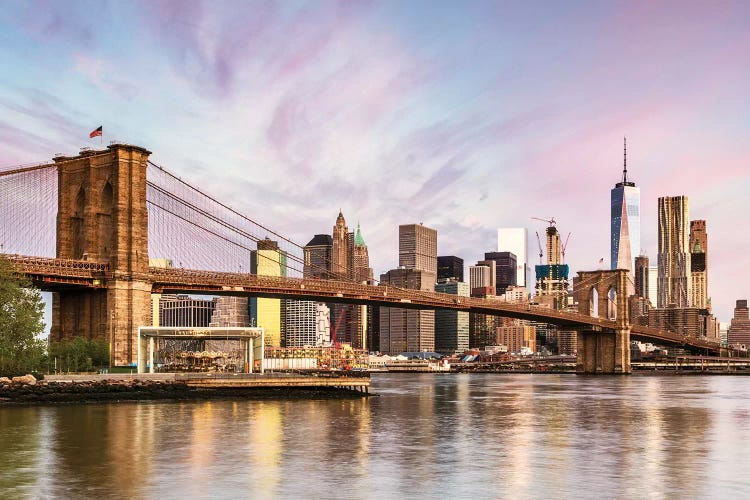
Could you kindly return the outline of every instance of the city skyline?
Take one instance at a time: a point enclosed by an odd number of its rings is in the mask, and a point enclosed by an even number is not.
[[[56,152],[75,153],[80,146],[98,147],[100,138],[88,140],[88,132],[103,124],[104,143],[117,139],[151,148],[155,160],[304,245],[312,235],[305,228],[325,232],[339,207],[364,227],[376,276],[392,267],[398,225],[422,221],[440,232],[439,255],[458,255],[468,263],[495,249],[497,227],[521,227],[542,231],[530,217],[555,217],[562,233],[573,232],[566,257],[572,271],[594,269],[609,253],[608,190],[620,174],[622,135],[629,136],[629,174],[641,189],[642,247],[655,263],[658,196],[684,195],[690,198],[692,218],[707,220],[712,236],[709,295],[719,320],[729,321],[735,301],[749,294],[736,286],[747,273],[749,236],[735,229],[736,215],[750,208],[741,190],[750,157],[744,138],[750,130],[746,97],[750,70],[742,62],[750,57],[750,35],[745,28],[750,8],[742,2],[706,6],[667,2],[656,5],[587,2],[538,8],[477,3],[468,8],[395,3],[234,6],[161,2],[150,5],[105,4],[91,10],[87,4],[8,4],[0,15],[0,62],[7,77],[0,85],[0,167],[51,159]]]

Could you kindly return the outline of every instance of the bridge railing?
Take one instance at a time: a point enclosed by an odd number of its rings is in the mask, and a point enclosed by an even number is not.
[[[545,307],[528,304],[517,304],[489,299],[459,296],[431,291],[414,290],[384,285],[376,286],[343,281],[311,278],[295,278],[267,276],[239,273],[231,273],[170,268],[150,268],[151,276],[154,281],[175,285],[195,286],[216,289],[238,287],[266,287],[270,289],[284,290],[293,295],[318,294],[322,296],[364,300],[380,298],[384,306],[396,307],[400,304],[416,304],[439,308],[443,307],[457,310],[484,309],[491,313],[515,313],[521,317],[531,312],[543,318],[555,320],[561,323],[568,322],[595,325],[605,328],[614,328],[615,323],[609,320],[591,317],[577,313],[559,311]]]
[[[108,274],[110,268],[108,264],[79,260],[49,258],[2,254],[5,258],[11,262],[18,271],[27,274],[48,274],[61,276],[80,277],[91,277]]]

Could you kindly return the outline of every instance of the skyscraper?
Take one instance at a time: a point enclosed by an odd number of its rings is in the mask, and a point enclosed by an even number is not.
[[[649,257],[642,255],[635,258],[634,277],[635,295],[641,297],[646,298],[648,297],[649,281],[648,269],[649,265]]]
[[[560,240],[560,234],[556,227],[551,224],[546,230],[547,265],[535,265],[536,283],[535,289],[537,297],[552,297],[548,299],[556,310],[565,307],[566,299],[568,292],[568,286],[569,266],[566,264],[562,264],[562,254]]]
[[[511,252],[485,252],[485,261],[494,261],[496,264],[495,268],[496,276],[495,282],[497,295],[503,294],[508,286],[516,285],[517,273],[517,260],[516,255]]]
[[[329,278],[331,275],[331,271],[333,240],[331,236],[326,234],[316,234],[304,248],[304,278]]]
[[[708,265],[707,260],[708,254],[707,243],[706,220],[695,220],[690,222],[690,260],[691,272],[690,276],[691,284],[691,306],[702,309],[706,309],[710,307],[708,295]]]
[[[527,228],[498,228],[498,252],[510,252],[516,255],[516,284],[520,286],[526,286],[527,282],[526,276],[527,262]]]
[[[435,312],[435,333],[434,348],[436,352],[448,354],[461,353],[469,349],[469,313],[461,311],[439,310]],[[469,284],[454,280],[449,280],[435,285],[435,292],[452,294],[467,297],[469,296]]]
[[[550,225],[546,230],[546,240],[547,262],[548,265],[557,265],[562,263],[562,256],[560,234],[556,227],[554,225]]]
[[[355,281],[362,283],[372,283],[373,279],[373,271],[369,264],[369,255],[367,246],[361,232],[360,225],[357,224],[356,232],[351,236],[352,246],[351,254],[352,256],[352,276]],[[367,305],[347,305],[349,318],[348,319],[346,337],[353,346],[357,348],[367,348],[367,337],[369,329],[369,317]]]
[[[624,143],[624,153],[623,176],[622,181],[617,183],[611,191],[611,269],[627,269],[633,271],[635,267],[634,260],[640,251],[640,188],[636,187],[634,182],[627,180],[627,166],[626,143]]]
[[[369,255],[368,248],[362,235],[359,223],[357,226],[353,239],[353,246],[352,251],[353,255],[352,259],[353,265],[353,277],[356,281],[361,283],[364,282],[370,283],[373,279],[373,271],[369,264]]]
[[[658,300],[658,266],[649,265],[647,269],[647,295],[644,297],[647,298],[653,307],[656,307]]]
[[[455,256],[437,256],[437,275],[438,281],[453,278],[460,282],[464,282],[464,262],[462,258]]]
[[[344,216],[340,211],[333,227],[332,242],[332,255],[331,272],[333,279],[348,280],[369,281],[373,275],[369,265],[369,257],[367,248],[358,225],[356,232],[349,232]],[[349,343],[356,348],[364,348],[366,344],[367,315],[366,306],[334,303],[330,305],[331,311],[332,337],[335,332],[337,341]]]
[[[750,345],[750,312],[749,312],[747,300],[737,300],[733,318],[729,327],[727,337],[728,343],[732,345]]]
[[[250,318],[256,326],[265,328],[265,341],[267,345],[278,347],[282,345],[283,320],[286,312],[281,299],[250,297],[249,303]],[[279,249],[278,242],[268,239],[258,241],[256,250],[251,252],[251,272],[260,276],[286,276],[287,266],[287,256],[285,252]]]
[[[434,285],[437,279],[437,231],[420,224],[399,225],[399,269],[392,270],[380,276],[380,284],[429,291],[434,291]],[[434,350],[435,332],[435,312],[431,311],[381,307],[379,312],[380,322],[380,351],[393,354],[405,351],[427,351]]]
[[[659,197],[658,205],[658,308],[665,308],[673,304],[676,308],[690,307],[691,289],[690,271],[691,267],[689,241],[689,205],[687,196],[675,196],[673,197]]]
[[[350,277],[350,234],[343,215],[340,211],[333,227],[332,242],[332,248],[331,271],[334,277],[339,278],[345,278]]]
[[[419,269],[433,274],[437,277],[437,231],[422,224],[408,224],[399,226],[399,266],[409,269]]]
[[[478,296],[482,297],[488,295],[496,295],[496,261],[480,261],[474,266],[470,266],[469,269],[470,278],[469,282],[470,286],[470,293],[474,296]]]
[[[285,303],[285,318],[284,347],[320,346],[330,342],[330,310],[328,305],[320,302],[310,301],[303,301],[287,299]],[[331,277],[331,266],[333,242],[331,235],[323,234],[316,234],[304,248],[304,260],[303,277],[308,278],[314,278],[327,279]]]
[[[380,307],[380,352],[392,354],[398,354],[402,352],[434,351],[435,345],[435,310],[420,310],[386,307]],[[417,269],[405,269],[401,268],[391,270],[380,276],[380,284],[425,291],[434,291],[435,279],[435,274]]]

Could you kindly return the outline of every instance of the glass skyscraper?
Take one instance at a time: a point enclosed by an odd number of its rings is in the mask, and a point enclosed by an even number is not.
[[[635,268],[635,258],[640,252],[640,188],[636,187],[634,182],[628,181],[627,175],[626,150],[625,148],[623,175],[622,181],[617,183],[611,191],[611,269],[628,269],[632,272]]]

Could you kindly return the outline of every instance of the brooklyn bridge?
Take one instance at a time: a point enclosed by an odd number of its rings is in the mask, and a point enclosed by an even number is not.
[[[313,279],[304,277],[302,246],[253,218],[239,212],[149,160],[150,152],[142,147],[115,143],[102,150],[83,150],[76,156],[58,155],[49,163],[0,170],[0,252],[43,291],[52,292],[52,340],[82,336],[109,340],[115,365],[122,366],[136,363],[138,327],[151,325],[153,293],[185,293],[282,298],[427,309],[446,309],[532,320],[561,326],[578,331],[577,370],[581,373],[630,373],[630,339],[683,347],[688,351],[705,354],[719,354],[720,344],[664,330],[630,324],[628,305],[628,270],[580,271],[572,289],[579,307],[577,313],[559,311],[544,307],[362,283],[340,279]],[[259,241],[269,236],[277,240],[286,258],[280,263],[288,276],[276,277],[247,273],[247,264]],[[150,267],[149,258],[169,258],[177,267]]]

